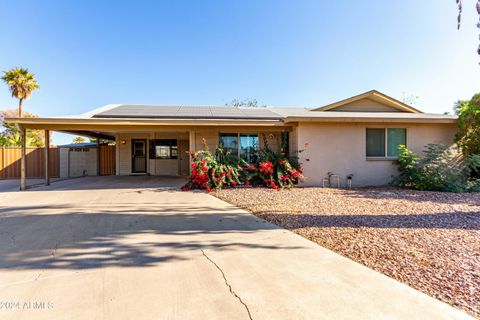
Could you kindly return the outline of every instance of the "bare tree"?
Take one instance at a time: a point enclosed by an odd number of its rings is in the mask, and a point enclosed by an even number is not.
[[[230,102],[226,104],[226,106],[237,107],[235,108],[244,107],[250,107],[255,108],[262,107],[266,107],[266,105],[259,105],[257,99],[247,98],[247,99],[240,100],[242,99],[234,99]]]
[[[458,10],[457,23],[457,28],[460,29],[461,23],[462,14],[463,10],[462,0],[455,0],[457,5]],[[477,28],[479,28],[480,30],[480,0],[477,0],[476,7],[477,14],[479,15],[479,22],[477,22]],[[479,47],[477,49],[477,54],[480,55],[480,44]]]

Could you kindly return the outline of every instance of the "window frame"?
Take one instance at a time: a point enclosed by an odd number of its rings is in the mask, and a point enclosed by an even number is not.
[[[178,143],[177,139],[150,139],[149,144],[150,142],[149,149],[149,159],[156,160],[174,160],[178,159]],[[168,147],[169,152],[169,156],[165,157],[157,157],[157,155],[156,151],[157,147]],[[174,153],[173,150],[177,150]]]
[[[388,156],[388,143],[389,139],[388,134],[388,129],[403,129],[405,132],[405,145],[407,148],[408,144],[408,128],[404,127],[366,127],[365,130],[365,151],[366,159],[369,160],[395,160],[399,158],[399,156]],[[384,144],[384,155],[382,156],[369,156],[366,154],[367,138],[367,129],[383,129],[385,138]]]
[[[242,156],[241,149],[241,137],[242,135],[251,136],[256,136],[258,140],[258,152],[260,149],[260,134],[257,132],[219,132],[218,137],[219,145],[222,141],[221,142],[222,135],[229,136],[231,136],[236,135],[237,143],[237,153],[235,154],[232,153],[232,156],[241,159],[241,154]],[[244,159],[247,160],[249,159]]]
[[[238,157],[241,159],[251,162],[255,162],[255,159],[258,159],[258,153],[260,150],[260,135],[257,133],[248,133],[242,132],[244,133],[239,132],[241,133],[238,133]],[[257,148],[251,153],[243,153],[243,156],[247,156],[246,157],[242,157],[242,146],[241,140],[242,136],[246,137],[247,138],[251,138],[255,136],[257,140]]]
[[[218,135],[218,143],[223,147],[221,148],[225,148],[225,147],[222,140],[222,135],[224,136],[228,136],[232,137],[235,136],[237,141],[236,146],[237,151],[236,154],[231,153],[232,156],[237,158],[240,157],[240,142],[239,133],[229,132],[219,132]],[[234,148],[229,148],[228,146],[228,149],[232,149]]]

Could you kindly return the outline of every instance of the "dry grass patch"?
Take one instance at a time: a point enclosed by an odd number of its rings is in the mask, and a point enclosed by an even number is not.
[[[212,193],[217,197],[245,209],[266,220],[275,223],[319,244],[411,286],[480,318],[480,193],[462,194],[411,191],[394,188],[371,188],[347,190],[316,188],[300,188],[278,192],[273,190],[251,188],[223,190]]]

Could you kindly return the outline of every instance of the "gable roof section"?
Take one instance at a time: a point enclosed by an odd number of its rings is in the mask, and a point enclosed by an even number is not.
[[[355,111],[350,108],[346,110],[342,110],[342,107],[352,104],[357,103],[361,103],[362,101],[369,100],[378,105],[379,104],[386,106],[386,108],[391,108],[395,110],[393,112],[421,113],[421,111],[400,101],[395,99],[380,92],[376,90],[372,90],[361,94],[322,107],[311,109],[311,111]],[[365,110],[369,112],[372,112],[372,110]],[[384,112],[387,110],[382,110],[380,111]],[[358,111],[361,112],[360,108]]]

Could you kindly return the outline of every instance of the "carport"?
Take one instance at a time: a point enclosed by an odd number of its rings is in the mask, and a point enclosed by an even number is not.
[[[20,190],[26,190],[25,138],[27,129],[45,130],[45,184],[50,185],[50,173],[48,169],[49,157],[48,153],[50,132],[54,131],[96,138],[98,147],[101,140],[115,141],[115,175],[174,175],[183,176],[189,174],[191,159],[190,152],[203,148],[205,141],[212,151],[218,143],[219,137],[224,134],[237,139],[238,154],[241,148],[241,137],[256,137],[259,142],[258,147],[261,148],[263,141],[258,138],[262,135],[267,137],[270,147],[278,149],[285,134],[293,130],[291,125],[286,126],[281,115],[266,109],[243,109],[227,107],[201,106],[155,106],[133,105],[108,105],[81,115],[61,118],[8,118],[4,121],[19,125],[21,136]],[[97,162],[101,161],[97,154]]]
[[[44,169],[44,181],[45,185],[50,185],[51,176],[50,171],[50,134],[52,130],[35,125],[32,126],[27,123],[22,123],[20,122],[25,119],[18,119],[21,121],[18,122],[20,131],[21,145],[20,174],[20,190],[26,190],[27,186],[26,180],[27,180],[26,170],[27,166],[26,161],[26,129],[43,129],[45,134],[44,159],[43,163]],[[97,175],[100,175],[100,139],[111,141],[115,141],[115,139],[108,135],[100,132],[94,132],[82,130],[58,130],[56,131],[95,138],[96,139],[97,157]]]

